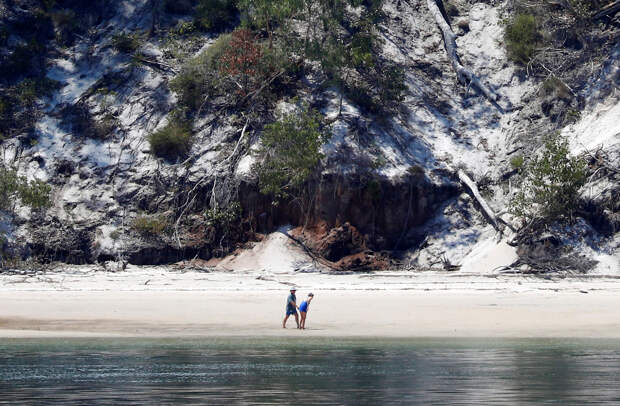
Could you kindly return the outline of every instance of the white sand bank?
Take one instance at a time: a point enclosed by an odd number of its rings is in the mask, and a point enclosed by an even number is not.
[[[272,273],[264,271],[230,272],[174,272],[167,268],[133,268],[121,273],[96,272],[85,268],[75,268],[54,274],[34,276],[0,276],[0,337],[112,335],[137,336],[210,336],[214,335],[293,336],[309,335],[332,336],[386,336],[405,337],[428,336],[461,337],[620,337],[620,281],[611,276],[591,278],[549,279],[452,273],[382,273],[349,275],[334,275],[314,273]],[[283,330],[280,325],[289,283],[298,286],[299,300],[311,290],[316,294],[308,319],[308,331]]]

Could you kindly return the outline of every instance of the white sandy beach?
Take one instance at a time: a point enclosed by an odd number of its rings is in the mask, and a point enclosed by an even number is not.
[[[75,267],[50,274],[34,276],[17,275],[0,277],[0,337],[72,336],[198,336],[231,335],[256,336],[375,336],[408,337],[434,336],[449,337],[620,337],[620,280],[608,275],[551,279],[518,276],[431,272],[385,272],[343,275],[316,273],[249,271],[227,272],[174,271],[163,267],[146,268],[130,267],[124,272],[113,273],[96,271],[91,268]],[[291,285],[297,286],[299,300],[311,291],[316,295],[308,316],[307,331],[297,331],[289,320],[289,329],[283,330],[280,325],[288,290]]]
[[[283,235],[274,233],[252,249],[228,257],[215,266],[127,267],[124,271],[110,272],[96,266],[61,266],[50,271],[33,274],[0,274],[0,337],[71,336],[229,336],[299,336],[482,337],[620,337],[620,276],[617,256],[610,256],[597,271],[585,276],[543,277],[502,274],[496,268],[513,261],[514,253],[507,245],[490,241],[484,242],[465,259],[460,270],[452,272],[388,271],[365,273],[334,273],[323,270]],[[290,286],[297,287],[299,303],[310,291],[316,294],[308,316],[307,331],[296,331],[294,320],[289,320],[288,330],[280,327]]]

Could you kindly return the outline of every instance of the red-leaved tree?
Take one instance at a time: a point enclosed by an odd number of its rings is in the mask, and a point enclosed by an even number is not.
[[[263,54],[254,34],[249,29],[240,29],[233,32],[230,42],[220,59],[220,73],[230,78],[238,88],[238,92],[243,96],[257,89],[260,84],[262,75],[262,60]]]

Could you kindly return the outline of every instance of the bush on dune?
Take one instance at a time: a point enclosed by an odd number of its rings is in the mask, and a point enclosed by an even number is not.
[[[223,34],[215,42],[199,55],[192,59],[183,67],[181,71],[170,83],[170,89],[178,95],[179,103],[191,110],[197,110],[200,106],[207,95],[215,88],[219,85],[217,74],[219,59],[229,45],[231,38],[231,34]]]
[[[148,137],[151,153],[158,157],[163,158],[170,161],[174,161],[187,155],[191,148],[192,140],[192,134],[190,125],[179,118],[173,117],[167,125],[154,132]]]
[[[537,44],[540,38],[540,34],[538,31],[537,24],[534,16],[527,14],[519,14],[507,25],[504,37],[509,58],[518,64],[525,65],[529,62],[534,55]]]
[[[512,210],[515,214],[524,218],[543,218],[552,220],[562,217],[571,219],[576,208],[579,197],[579,190],[585,183],[587,179],[587,163],[580,157],[571,156],[568,141],[557,134],[552,134],[547,137],[543,151],[526,165],[519,163],[520,167],[523,168],[523,183],[520,190],[511,201]]]

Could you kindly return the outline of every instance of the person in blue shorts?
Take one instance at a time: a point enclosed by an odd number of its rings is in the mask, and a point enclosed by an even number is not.
[[[314,296],[313,293],[309,293],[306,301],[303,301],[299,307],[299,309],[301,317],[300,327],[301,329],[305,329],[305,323],[310,304]]]
[[[290,289],[290,294],[287,298],[286,307],[286,314],[283,323],[282,327],[286,329],[286,323],[288,319],[291,315],[294,315],[298,330],[300,327],[299,320],[297,310],[299,308],[296,304],[296,295],[295,297],[296,289],[294,288]]]

